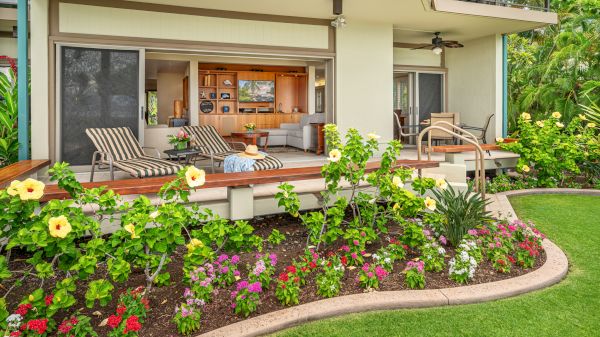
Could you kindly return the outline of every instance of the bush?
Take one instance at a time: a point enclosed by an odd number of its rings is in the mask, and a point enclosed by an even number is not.
[[[456,191],[449,185],[444,189],[435,189],[433,192],[437,200],[436,212],[444,216],[443,227],[443,234],[449,240],[452,245],[457,246],[468,230],[491,220],[489,213],[485,211],[485,206],[489,203],[482,199],[481,194],[473,192],[473,188],[470,184],[464,192]]]

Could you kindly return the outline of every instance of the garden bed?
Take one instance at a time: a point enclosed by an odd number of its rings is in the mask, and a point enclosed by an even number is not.
[[[179,335],[175,324],[172,320],[174,309],[179,303],[184,302],[183,294],[187,284],[183,282],[183,256],[187,249],[182,245],[172,257],[173,261],[167,267],[172,281],[170,285],[153,288],[149,298],[151,310],[140,332],[140,336],[168,336]],[[303,255],[306,244],[307,232],[298,219],[286,214],[254,218],[250,223],[256,230],[256,234],[266,239],[273,229],[277,229],[286,235],[286,240],[281,244],[274,246],[267,244],[266,251],[277,255],[278,259],[275,276],[284,271],[285,267],[291,264],[293,259]],[[234,284],[226,288],[220,289],[211,302],[205,305],[202,320],[202,327],[196,334],[205,332],[246,319],[235,314],[231,308],[230,292],[236,289]],[[532,269],[524,269],[514,265],[509,273],[498,273],[487,259],[480,263],[473,278],[469,281],[469,285],[491,282],[516,277],[530,272],[542,266],[547,259],[543,251]],[[378,291],[408,290],[404,282],[405,276],[402,272],[408,261],[419,258],[418,250],[408,249],[405,260],[394,263],[393,271],[381,282]],[[444,246],[447,256],[445,269],[440,272],[425,272],[426,289],[437,289],[462,286],[449,279],[447,262],[455,252],[451,246]],[[101,336],[106,335],[111,329],[107,326],[99,327],[100,323],[113,313],[117,303],[117,296],[113,296],[113,300],[107,306],[90,309],[78,305],[82,313],[91,317],[93,326]],[[273,282],[268,289],[263,290],[257,310],[248,317],[253,317],[286,308],[275,296],[275,285]],[[350,269],[346,268],[339,296],[365,292],[356,280],[360,268]],[[16,307],[20,300],[28,295],[39,286],[39,280],[26,280],[21,287],[15,288],[8,299],[8,307]],[[306,285],[302,286],[299,299],[300,304],[324,299],[316,293],[315,273],[310,273],[306,278]],[[114,295],[130,289],[145,285],[145,276],[142,270],[134,270],[126,283],[115,283]],[[402,233],[401,226],[390,226],[390,235],[383,236],[384,242],[377,242],[367,246],[367,255],[374,253],[391,238],[400,237]],[[242,276],[248,273],[246,265],[252,266],[256,260],[255,253],[241,253],[239,267]],[[11,269],[22,269],[22,261],[28,256],[15,251]],[[75,296],[79,303],[85,303],[85,286],[79,286]],[[326,247],[325,252],[338,251],[343,244],[342,240]],[[54,280],[60,280],[65,275],[46,281],[44,287],[48,292],[54,288]],[[101,265],[95,275],[101,276],[106,274],[106,267]],[[61,322],[65,315],[57,314],[56,321]],[[364,261],[371,262],[371,256],[367,256]]]

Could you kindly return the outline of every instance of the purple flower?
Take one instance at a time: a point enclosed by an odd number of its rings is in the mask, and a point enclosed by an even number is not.
[[[351,256],[353,259],[357,259],[357,257],[358,257],[356,252],[353,252],[352,251]]]
[[[185,288],[184,293],[184,297],[191,297],[192,295],[192,293],[190,289],[189,288]]]
[[[350,250],[350,249],[347,245],[343,245],[341,248],[341,250],[346,251],[344,252],[349,252]]]
[[[380,266],[376,266],[375,269],[375,273],[377,277],[380,281],[388,275],[388,272]]]
[[[235,309],[237,305],[236,305],[235,301],[234,303],[231,303],[231,308],[234,309]]]
[[[236,291],[232,291],[230,297],[231,295],[232,300],[233,299],[237,296],[238,292],[237,289]]]
[[[240,276],[240,272],[238,270],[234,270],[233,273],[234,276]]]
[[[476,229],[470,229],[469,231],[468,229],[468,234],[473,236],[477,236],[478,233]]]
[[[228,259],[228,255],[226,254],[222,254],[218,257],[217,261],[218,263],[222,263],[226,260]]]
[[[423,229],[422,231],[425,236],[431,236],[431,231],[427,229]]]
[[[220,272],[221,273],[223,274],[228,273],[229,269],[230,268],[226,266],[222,266],[224,267],[221,267]]]
[[[357,246],[359,245],[359,241],[355,239],[354,241],[353,239],[353,243],[356,247]]]
[[[237,255],[235,255],[231,257],[231,263],[234,264],[234,265],[239,263],[240,259],[241,258]]]
[[[367,272],[368,271],[370,266],[369,263],[364,263],[361,269],[365,272]]]
[[[248,291],[254,293],[258,293],[262,292],[262,288],[261,283],[257,281],[258,282],[253,283],[248,286]]]
[[[269,256],[269,258],[271,261],[271,265],[274,266],[277,264],[277,255],[275,253],[271,253]]]
[[[238,282],[237,286],[237,290],[239,291],[248,287],[248,281],[244,280],[243,280],[239,282]]]
[[[366,275],[370,278],[374,277],[373,276],[373,273],[371,272],[370,272]]]
[[[447,240],[445,236],[443,236],[443,235],[439,237],[439,241],[444,245],[448,244],[447,243]]]

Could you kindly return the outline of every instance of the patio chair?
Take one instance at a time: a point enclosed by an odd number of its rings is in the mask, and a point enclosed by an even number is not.
[[[479,127],[471,126],[464,124],[458,125],[462,128],[468,131],[479,131],[479,133],[474,135],[478,141],[484,144],[487,144],[486,137],[487,131],[495,114],[491,113],[493,114],[489,114],[486,118],[486,121],[483,127]],[[488,150],[485,152],[490,156],[491,156],[491,152]]]
[[[212,125],[204,125],[200,126],[184,126],[183,130],[192,136],[193,141],[195,142],[200,152],[199,156],[210,159],[212,172],[213,174],[215,162],[222,163],[227,156],[243,152],[243,150],[236,150],[234,146],[240,146],[245,149],[246,144],[239,142],[228,142],[223,139]],[[256,160],[253,167],[255,171],[279,169],[284,166],[283,165],[280,160],[272,156],[267,155],[264,159]]]
[[[447,113],[431,113],[430,125],[435,125],[436,122],[443,121],[447,122],[455,126],[457,119],[455,113],[451,113],[445,112]],[[430,131],[432,141],[439,145],[440,140],[445,142],[450,141],[454,142],[454,137],[451,135],[443,131],[434,129]],[[442,126],[442,128],[452,131],[449,126]]]
[[[400,139],[405,138],[409,139],[409,143],[410,141],[410,137],[415,137],[415,142],[416,140],[416,136],[418,136],[419,132],[414,133],[410,133],[410,130],[411,126],[409,125],[402,125],[402,124],[398,115],[395,111],[394,113],[395,123],[396,123],[400,137]],[[409,133],[404,133],[404,129],[409,130]],[[415,126],[418,130],[419,126]]]
[[[147,156],[129,127],[120,127],[116,128],[87,128],[85,132],[98,150],[93,153],[90,181],[93,182],[95,169],[97,164],[107,164],[109,168],[111,180],[114,180],[114,167],[122,170],[137,178],[141,178],[176,174],[183,166],[160,158],[160,153],[154,148],[144,147],[147,149],[154,149],[158,156],[158,158]]]

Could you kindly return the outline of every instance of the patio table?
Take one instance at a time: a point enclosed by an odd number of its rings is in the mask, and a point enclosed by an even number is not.
[[[163,152],[168,156],[170,160],[177,160],[178,163],[181,164],[183,159],[183,164],[184,162],[187,166],[190,162],[191,158],[197,156],[200,152],[198,149],[190,148],[180,150],[174,149],[167,150]]]

